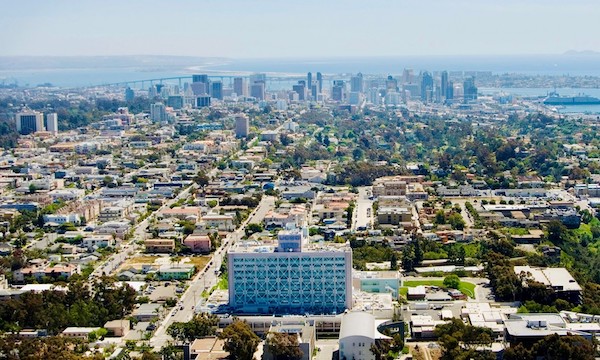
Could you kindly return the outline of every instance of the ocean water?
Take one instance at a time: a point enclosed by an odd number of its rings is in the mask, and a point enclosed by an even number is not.
[[[85,66],[85,61],[76,68],[55,68],[44,66],[15,70],[0,67],[0,82],[34,86],[45,83],[50,83],[56,86],[67,87],[85,86],[150,79],[183,76],[190,76],[195,73],[207,73],[213,76],[247,75],[256,72],[264,72],[274,77],[292,77],[305,76],[310,70],[316,77],[316,71],[328,75],[346,75],[360,72],[364,74],[391,75],[400,75],[404,68],[412,68],[417,74],[420,70],[439,71],[443,70],[454,71],[490,71],[495,74],[510,73],[545,75],[579,75],[600,76],[600,55],[539,55],[537,56],[426,56],[384,57],[368,57],[297,59],[234,59],[206,65],[199,65],[191,62],[187,65],[179,63],[165,71],[165,63],[156,64],[149,62],[143,66],[138,65],[114,67],[107,63],[106,67],[95,65]]]
[[[503,94],[510,94],[515,96],[528,97],[540,97],[545,96],[552,92],[556,91],[560,96],[573,96],[583,94],[598,98],[600,98],[600,89],[596,88],[479,88],[479,93],[488,95]],[[600,105],[571,105],[567,106],[556,107],[559,113],[583,113],[600,114]]]

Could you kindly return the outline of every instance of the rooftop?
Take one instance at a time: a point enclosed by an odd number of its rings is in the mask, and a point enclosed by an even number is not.
[[[275,249],[278,247],[273,243],[267,243],[259,241],[241,241],[232,246],[228,253],[276,253]],[[329,252],[347,252],[351,251],[349,244],[345,243],[342,244],[338,243],[310,243],[302,246],[302,253]]]

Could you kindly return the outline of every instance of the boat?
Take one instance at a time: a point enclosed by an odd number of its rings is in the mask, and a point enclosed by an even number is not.
[[[588,95],[582,94],[575,96],[561,96],[553,91],[543,102],[546,105],[560,105],[564,106],[571,105],[600,105],[600,99]]]

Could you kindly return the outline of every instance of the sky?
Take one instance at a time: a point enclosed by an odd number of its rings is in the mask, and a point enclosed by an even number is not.
[[[569,50],[585,50],[600,51],[600,4],[596,0],[291,0],[53,0],[0,0],[0,56],[29,55],[43,56],[176,55],[239,58],[264,58],[370,56],[485,55],[559,54]]]

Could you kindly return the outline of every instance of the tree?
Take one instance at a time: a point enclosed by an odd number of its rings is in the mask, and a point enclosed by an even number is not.
[[[591,342],[580,336],[569,335],[565,336],[560,336],[557,334],[546,336],[546,337],[535,344],[532,349],[532,354],[534,359],[562,359],[585,360],[590,360],[594,359],[595,350],[594,346]]]
[[[218,337],[225,340],[224,349],[225,350],[230,353],[230,358],[233,360],[252,360],[255,353],[261,340],[251,329],[246,322],[236,319],[233,323],[227,326]]]
[[[453,274],[452,275],[446,276],[443,281],[444,286],[448,287],[446,288],[458,289],[460,285],[460,279],[457,275]]]
[[[195,316],[188,322],[183,323],[181,322],[175,322],[168,327],[167,332],[172,338],[180,342],[191,342],[195,339],[213,335],[216,333],[216,327],[218,323],[218,319],[215,315],[202,313]]]
[[[281,333],[276,332],[267,334],[266,345],[269,351],[276,360],[297,360],[302,358],[304,354],[300,347],[299,348],[298,334],[292,333]]]
[[[249,225],[248,223],[245,230],[246,236],[249,236],[253,234],[258,232],[262,232],[264,229],[262,225],[263,224],[255,223],[250,223]]]
[[[209,184],[210,180],[208,176],[203,171],[199,171],[195,177],[193,179],[194,182],[203,189]]]

